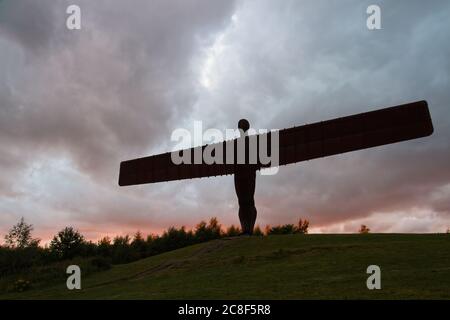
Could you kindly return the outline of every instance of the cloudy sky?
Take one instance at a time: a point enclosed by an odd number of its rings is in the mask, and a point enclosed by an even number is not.
[[[232,176],[120,188],[117,183],[120,161],[171,150],[175,143],[169,140],[175,128],[192,129],[194,120],[202,121],[205,128],[234,128],[240,118],[247,117],[254,128],[284,128],[423,99],[428,101],[435,129],[432,137],[325,158],[281,168],[276,176],[257,176],[256,200],[259,225],[294,223],[301,217],[310,219],[313,232],[355,232],[363,222],[375,232],[444,232],[450,225],[450,23],[450,1],[390,0],[367,1],[183,0],[123,1],[117,0],[0,0],[0,237],[22,216],[35,227],[35,236],[47,240],[60,229],[69,225],[76,227],[89,239],[140,231],[156,233],[172,225],[190,227],[201,220],[216,216],[224,225],[239,224]],[[369,31],[366,26],[366,9],[371,3],[381,6],[382,30]],[[66,25],[66,7],[75,3],[81,7],[81,30],[67,30]]]

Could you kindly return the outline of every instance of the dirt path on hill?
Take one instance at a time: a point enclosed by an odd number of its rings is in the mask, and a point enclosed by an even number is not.
[[[86,289],[95,288],[104,286],[123,281],[135,281],[159,272],[174,268],[180,267],[187,264],[192,261],[200,258],[203,256],[223,248],[228,245],[231,241],[235,241],[243,238],[241,237],[230,237],[226,238],[218,239],[211,241],[194,252],[188,256],[182,259],[169,259],[154,266],[145,270],[143,270],[130,276],[128,276],[105,282],[98,284],[86,287]]]

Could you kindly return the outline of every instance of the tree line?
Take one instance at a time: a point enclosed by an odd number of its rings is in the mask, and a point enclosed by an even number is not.
[[[113,238],[105,237],[96,242],[88,241],[79,231],[72,227],[65,227],[54,236],[49,245],[40,246],[40,240],[32,237],[33,226],[22,219],[10,229],[8,234],[4,237],[5,241],[4,245],[0,246],[0,276],[22,272],[30,268],[50,265],[50,264],[79,258],[84,259],[88,258],[91,265],[98,269],[107,269],[112,264],[118,264],[127,263],[158,254],[195,244],[226,237],[233,237],[241,234],[240,228],[233,225],[224,229],[216,218],[211,218],[209,222],[201,221],[193,229],[187,230],[184,226],[179,228],[171,227],[166,230],[160,235],[151,234],[146,237],[139,231],[132,236],[117,236]],[[300,219],[297,225],[289,224],[274,227],[268,226],[263,231],[257,226],[254,231],[254,236],[261,236],[287,234],[308,234],[309,221]]]

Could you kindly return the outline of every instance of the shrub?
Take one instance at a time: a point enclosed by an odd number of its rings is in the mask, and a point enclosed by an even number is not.
[[[206,222],[202,221],[196,226],[196,229],[194,234],[194,238],[196,242],[203,242],[211,240],[220,238],[222,235],[221,229],[221,225],[218,222],[217,218],[212,218],[207,226]]]
[[[110,257],[112,253],[112,249],[111,240],[109,237],[105,237],[101,239],[100,239],[97,244],[97,253],[102,256],[106,257]]]
[[[264,235],[259,226],[257,226],[254,228],[253,235],[256,236],[262,236]]]
[[[96,268],[96,269],[101,271],[106,270],[111,268],[111,260],[112,259],[100,256],[94,258],[90,261],[91,265]]]
[[[361,234],[366,234],[370,233],[370,228],[369,228],[365,225],[361,225],[359,231],[357,231]]]
[[[129,235],[124,235],[126,236],[117,236],[113,239],[112,252],[112,262],[115,264],[127,263],[135,260],[138,259],[138,255],[136,252],[132,252],[132,250],[130,250],[130,239]]]
[[[43,264],[45,261],[43,258],[43,251],[45,250],[39,247],[18,248],[0,247],[0,277],[16,273],[34,266]]]
[[[239,236],[241,232],[240,228],[236,227],[233,225],[231,225],[226,231],[224,235],[224,236],[231,237]]]
[[[29,280],[19,279],[17,280],[16,280],[13,286],[13,291],[20,292],[22,292],[31,289],[31,283]]]
[[[287,225],[277,226],[270,228],[269,229],[267,234],[270,235],[277,235],[290,234],[294,234],[296,230],[296,227],[292,224],[285,224]]]
[[[145,239],[139,230],[131,239],[129,235],[115,237],[112,241],[107,236],[95,243],[86,241],[82,235],[71,227],[66,227],[53,237],[49,247],[42,248],[37,245],[38,241],[33,241],[31,234],[32,227],[21,220],[15,227],[8,238],[10,242],[8,247],[0,246],[0,277],[11,274],[24,275],[33,283],[33,287],[37,287],[41,283],[65,277],[65,269],[68,264],[76,264],[82,267],[84,274],[110,268],[112,264],[126,263],[150,256],[198,243],[221,238],[225,236],[233,237],[241,234],[240,228],[232,225],[224,233],[221,226],[216,218],[211,218],[208,224],[203,220],[192,230],[186,230],[184,226],[180,228],[170,227],[161,235],[149,235]],[[308,233],[309,221],[300,219],[297,226],[290,224],[271,227],[266,225],[265,234],[281,234]],[[257,225],[252,233],[256,236],[265,235]],[[19,281],[16,290],[25,290],[28,285]]]
[[[186,231],[184,226],[179,229],[174,228],[176,227],[171,227],[166,231],[165,231],[161,237],[155,237],[152,242],[152,247],[153,251],[159,253],[173,250],[187,246],[198,242],[192,231]],[[201,235],[208,239],[208,229],[205,222],[204,226],[202,223]]]
[[[145,257],[147,249],[147,244],[142,235],[138,230],[134,236],[132,241],[131,244],[131,248],[139,257],[140,258]]]
[[[296,229],[296,233],[305,234],[309,233],[308,232],[309,225],[309,221],[305,219],[306,220],[299,219],[298,225]]]

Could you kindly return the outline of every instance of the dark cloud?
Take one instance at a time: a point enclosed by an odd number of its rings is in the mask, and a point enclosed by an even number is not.
[[[50,24],[56,9],[52,1],[30,4],[30,12],[35,6],[37,14],[30,20],[17,14],[23,4],[8,3],[7,9],[18,21],[13,18],[1,22],[23,49],[27,62],[17,62],[22,82],[14,84],[15,101],[8,103],[13,110],[1,119],[1,133],[11,141],[23,143],[27,148],[30,144],[45,149],[65,149],[76,159],[82,170],[87,170],[94,175],[104,170],[105,163],[117,159],[118,154],[126,156],[145,152],[147,146],[156,144],[167,123],[177,107],[188,113],[194,97],[188,63],[197,46],[197,38],[206,38],[224,23],[232,4],[213,4],[208,2],[188,1],[168,5],[163,1],[149,3],[142,1],[130,6],[120,3],[115,5],[105,2],[81,2],[83,22],[83,31],[68,31],[63,24]],[[46,52],[36,57],[31,49],[36,44],[41,48],[52,41],[61,40],[64,46],[46,46]],[[65,17],[65,5],[58,4],[58,17]],[[42,20],[44,32],[32,29],[34,24],[41,25],[37,22]],[[47,39],[54,34],[54,39]]]
[[[450,223],[449,210],[449,108],[450,45],[448,41],[450,4],[446,1],[381,1],[383,30],[367,31],[365,10],[371,1],[237,1],[135,1],[131,4],[120,1],[77,1],[82,9],[82,31],[70,31],[65,28],[65,10],[70,1],[0,1],[0,192],[1,232],[23,215],[44,231],[70,224],[78,225],[93,237],[109,232],[130,232],[139,228],[155,232],[170,225],[191,224],[215,215],[228,224],[237,223],[235,194],[231,177],[216,178],[125,188],[117,187],[118,164],[122,160],[168,150],[171,131],[180,126],[192,127],[192,120],[204,120],[204,127],[235,128],[238,118],[247,117],[255,127],[282,128],[421,99],[428,99],[435,127],[435,134],[425,139],[337,156],[282,168],[277,176],[257,178],[257,202],[260,224],[294,222],[300,216],[307,216],[319,230],[351,231],[360,221],[370,221],[378,231],[438,231],[438,224]],[[395,222],[395,213],[404,217],[404,225]],[[411,217],[418,217],[420,223],[412,222]]]
[[[0,35],[7,37],[18,42],[33,54],[42,49],[45,50],[55,38],[57,23],[65,20],[63,16],[57,17],[55,10],[58,6],[64,11],[63,7],[58,4],[50,6],[48,1],[39,2],[30,0],[16,1],[6,1],[4,0],[0,2]]]

